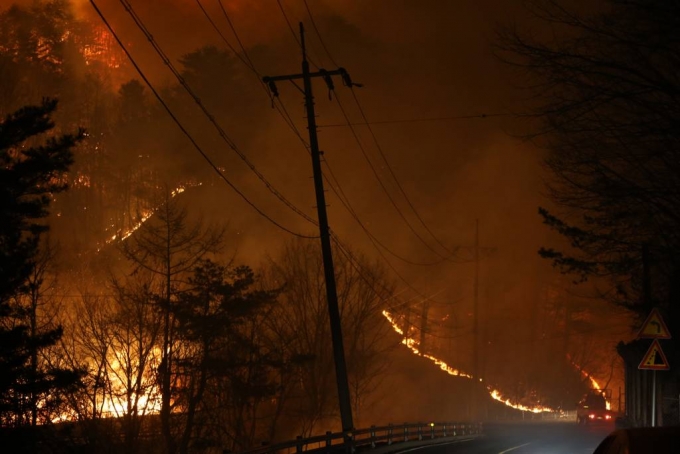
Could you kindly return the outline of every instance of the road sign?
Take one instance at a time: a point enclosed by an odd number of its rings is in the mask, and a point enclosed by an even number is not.
[[[655,307],[648,316],[638,334],[638,338],[668,339],[670,339],[671,335],[661,315]]]
[[[657,339],[654,339],[647,352],[644,356],[638,367],[640,370],[669,370],[670,368],[669,364],[665,356]]]

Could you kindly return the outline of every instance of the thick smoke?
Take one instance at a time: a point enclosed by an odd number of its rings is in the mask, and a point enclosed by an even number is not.
[[[336,93],[330,95],[321,81],[315,81],[319,137],[325,158],[363,224],[395,253],[420,263],[441,259],[414,235],[383,192],[365,158],[365,152],[401,211],[429,247],[445,254],[414,215],[381,156],[382,152],[424,222],[444,245],[459,252],[454,259],[433,267],[404,264],[379,247],[377,251],[334,193],[327,188],[331,228],[348,243],[380,262],[382,253],[403,278],[425,295],[436,295],[430,314],[433,320],[454,319],[453,327],[432,326],[431,348],[449,362],[470,369],[473,301],[475,225],[478,221],[480,246],[484,249],[479,267],[481,330],[489,378],[521,383],[537,365],[537,349],[560,322],[558,307],[570,283],[536,255],[537,248],[558,241],[541,223],[536,207],[550,204],[543,195],[542,150],[511,135],[526,126],[508,114],[521,112],[523,93],[514,87],[515,75],[492,54],[496,25],[513,21],[528,27],[533,25],[520,3],[495,0],[457,2],[389,0],[363,2],[336,0],[308,1],[324,43],[320,41],[302,0],[283,0],[282,4],[296,34],[299,20],[305,23],[310,58],[315,64],[332,70],[338,63],[365,87],[355,89],[365,114],[371,121],[425,120],[373,125],[380,150],[366,126],[355,127],[363,153],[348,126],[334,126],[345,122],[336,96],[353,122],[362,123],[362,116],[349,90],[336,80]],[[240,67],[243,86],[250,87],[233,112],[253,105],[256,113],[244,120],[233,114],[223,126],[269,180],[307,214],[314,215],[311,167],[304,147],[271,106],[254,75]],[[260,76],[299,72],[301,54],[276,1],[223,0],[223,4]],[[184,55],[206,45],[227,49],[194,0],[138,0],[130,2],[175,64]],[[267,254],[273,255],[287,237],[270,226],[224,186],[216,186],[197,195],[196,205],[222,222],[229,222],[234,233],[232,247],[240,261],[257,263]],[[294,229],[313,235],[314,227],[300,220],[268,194],[264,187],[222,143],[209,151],[233,181],[267,213]],[[163,88],[176,83],[117,0],[100,0],[96,2],[154,83]],[[291,84],[279,84],[281,98],[301,134],[306,134],[302,95]],[[216,0],[200,0],[234,48],[239,46]],[[82,19],[99,22],[87,0],[74,0],[73,6]],[[396,371],[418,366],[435,378],[437,372],[401,353]],[[603,342],[593,344],[601,350],[606,370],[613,356],[612,337],[605,334]],[[413,299],[413,312],[420,313],[420,299],[395,275],[396,285]],[[407,411],[416,401],[437,403],[437,399],[414,398],[396,411]],[[593,343],[594,330],[585,331],[574,342]],[[420,383],[415,372],[412,377],[395,379],[402,384]],[[383,414],[378,407],[376,417],[396,419],[403,417]],[[196,169],[204,165],[197,155],[192,156]],[[138,77],[129,66],[125,68],[128,78]],[[214,144],[205,133],[202,143]],[[487,118],[447,118],[483,115]],[[419,409],[426,418],[430,407]]]

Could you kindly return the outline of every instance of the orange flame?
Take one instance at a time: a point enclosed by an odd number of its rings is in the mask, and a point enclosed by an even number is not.
[[[408,337],[392,315],[387,311],[383,309],[382,313],[397,333],[403,336],[401,343],[407,347],[416,355],[429,359],[450,375],[461,377],[468,379],[475,379],[472,375],[450,366],[445,362],[431,355],[423,353],[418,350],[419,343],[416,339]],[[529,407],[522,404],[512,402],[511,399],[503,398],[500,391],[487,385],[487,390],[492,398],[512,408],[520,410],[534,413],[551,412],[555,412],[555,410],[545,406],[537,405]],[[478,382],[483,382],[480,377]]]
[[[604,395],[604,390],[601,386],[589,373],[585,371],[582,367],[575,363],[568,353],[567,356],[571,363],[584,377],[590,381],[592,388],[601,393],[605,397],[606,407],[607,410],[611,410],[611,403],[610,399],[607,399],[605,393]]]
[[[105,241],[107,245],[117,240],[122,241],[126,240],[128,238],[136,231],[157,211],[158,207],[152,209],[146,210],[142,213],[139,221],[132,227],[125,231],[120,231]],[[171,199],[184,192],[187,188],[201,186],[203,183],[197,183],[193,184],[188,184],[179,186],[171,192]]]

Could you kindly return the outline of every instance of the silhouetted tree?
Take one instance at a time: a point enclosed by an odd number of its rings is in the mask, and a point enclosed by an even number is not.
[[[262,347],[258,342],[258,333],[248,329],[249,323],[267,306],[272,305],[278,292],[252,288],[256,282],[256,277],[252,270],[245,266],[233,267],[220,265],[206,259],[197,265],[188,283],[188,290],[179,295],[177,303],[172,306],[172,311],[177,321],[177,339],[183,351],[176,360],[181,386],[178,390],[177,397],[184,421],[182,434],[179,438],[179,453],[193,452],[211,442],[217,443],[215,436],[223,431],[215,431],[211,421],[221,421],[221,425],[233,427],[237,432],[231,435],[232,440],[240,440],[244,446],[251,437],[246,426],[246,420],[229,421],[229,417],[239,412],[230,411],[232,407],[241,408],[245,406],[253,409],[255,414],[260,403],[274,394],[269,374],[268,359],[262,352]],[[255,425],[254,418],[247,422]]]
[[[58,104],[53,100],[45,100],[41,105],[25,107],[6,117],[0,124],[0,215],[3,219],[0,223],[0,425],[21,425],[37,421],[37,406],[46,417],[40,422],[50,422],[55,415],[49,413],[63,397],[61,393],[77,386],[81,373],[73,369],[37,367],[37,353],[57,342],[62,335],[61,327],[38,329],[33,308],[39,297],[36,291],[40,278],[40,238],[49,229],[45,221],[53,195],[67,189],[62,177],[73,162],[72,149],[82,138],[82,133],[54,137],[49,135],[53,125],[51,116]],[[30,307],[13,304],[23,296],[29,296]],[[42,143],[37,142],[46,135]]]
[[[648,247],[654,263],[656,302],[666,304],[678,293],[677,278],[679,272],[680,234],[680,103],[677,95],[680,90],[680,42],[677,31],[680,26],[680,4],[673,0],[607,0],[591,14],[577,13],[562,7],[558,1],[541,1],[537,7],[538,17],[551,27],[551,38],[540,39],[512,29],[501,33],[504,57],[524,70],[531,80],[537,106],[534,112],[542,127],[535,134],[550,150],[545,162],[553,177],[548,186],[550,195],[559,207],[559,212],[539,211],[545,223],[565,237],[571,244],[571,250],[542,249],[541,254],[563,270],[585,279],[591,276],[606,276],[615,280],[617,291],[606,296],[619,303],[643,313],[648,309],[640,306],[643,247]]]
[[[149,274],[153,280],[151,291],[153,301],[161,316],[160,345],[161,362],[157,369],[157,373],[161,402],[160,414],[163,437],[166,445],[166,451],[171,454],[178,448],[176,432],[173,428],[172,411],[177,402],[175,398],[179,386],[176,361],[176,350],[178,346],[176,329],[177,323],[173,310],[179,296],[185,290],[188,277],[201,260],[220,250],[222,243],[224,230],[205,226],[199,221],[189,221],[187,211],[170,191],[166,191],[152,215],[128,238],[121,245],[121,251],[134,267],[134,272],[144,272]]]
[[[273,284],[282,286],[282,294],[269,319],[274,347],[287,366],[283,371],[281,397],[285,399],[285,414],[288,419],[296,422],[299,433],[308,434],[322,421],[331,421],[338,416],[337,394],[322,259],[319,246],[298,239],[287,244],[278,258],[272,260],[269,278]],[[386,373],[389,362],[387,352],[396,345],[384,341],[391,328],[382,315],[382,310],[386,308],[385,301],[391,298],[394,286],[387,277],[383,268],[362,257],[349,259],[342,250],[336,249],[334,257],[337,286],[351,398],[356,422],[361,421],[362,412],[376,397],[375,393]]]

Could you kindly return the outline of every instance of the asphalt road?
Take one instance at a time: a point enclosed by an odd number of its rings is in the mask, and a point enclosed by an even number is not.
[[[485,436],[481,439],[458,443],[425,447],[414,448],[403,452],[420,452],[416,454],[583,454],[590,454],[607,435],[614,430],[613,424],[590,426],[580,426],[574,422],[565,423],[498,424],[489,424],[485,426]]]

